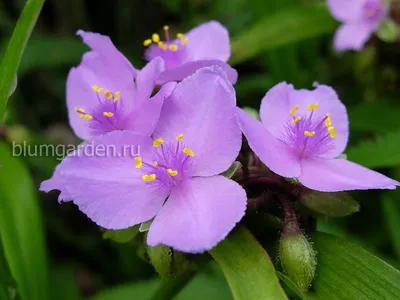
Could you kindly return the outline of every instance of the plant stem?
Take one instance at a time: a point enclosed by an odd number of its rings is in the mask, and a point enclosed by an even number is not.
[[[152,300],[168,300],[173,299],[173,297],[181,291],[192,278],[194,276],[195,272],[192,270],[188,270],[182,272],[178,275],[172,280],[164,281],[160,288],[159,288],[151,299]]]

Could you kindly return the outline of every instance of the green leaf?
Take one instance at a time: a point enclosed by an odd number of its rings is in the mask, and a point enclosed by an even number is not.
[[[400,230],[399,232],[400,226],[400,206],[398,202],[398,197],[395,196],[400,194],[398,190],[394,192],[384,194],[382,201],[381,201],[384,218],[383,218],[386,222],[389,233],[391,237],[391,241],[393,245],[398,258],[400,258]]]
[[[375,140],[371,140],[362,142],[359,145],[348,148],[346,152],[349,160],[360,164],[366,167],[373,168],[390,167],[395,166],[400,164],[400,131],[395,131],[379,137]]]
[[[25,46],[29,38],[45,0],[28,0],[16,25],[15,29],[0,66],[0,122],[2,121],[9,96],[12,89],[13,85],[20,61],[22,57]]]
[[[385,262],[376,257],[365,250],[341,238],[335,237],[328,234],[318,232],[312,235],[318,255],[317,277],[314,281],[314,285],[315,295],[320,299],[340,300],[355,299],[361,300],[382,299],[400,299],[400,272]]]
[[[300,7],[293,8],[278,12],[261,20],[253,26],[232,40],[232,56],[229,62],[233,65],[255,57],[264,51],[274,49],[286,45],[329,33],[334,32],[337,22],[333,19],[325,5],[316,4],[314,5],[307,5]]]
[[[242,168],[242,164],[238,161],[234,161],[236,162],[233,162],[230,168],[226,171],[221,174],[223,176],[228,177],[226,178],[231,178],[235,175],[236,171],[237,171]]]
[[[134,226],[132,227],[120,230],[106,230],[103,234],[103,239],[110,239],[116,242],[120,243],[124,243],[128,242],[134,238],[138,233],[138,230],[139,226]]]
[[[282,282],[292,291],[303,300],[307,300],[307,297],[305,293],[287,276],[281,272],[277,271],[276,270],[277,275]]]
[[[267,253],[246,228],[242,227],[237,227],[228,237],[209,252],[220,266],[225,275],[231,289],[232,294],[236,300],[246,299],[271,299],[278,300],[287,298],[280,285],[272,263]]]
[[[131,300],[135,299],[146,300],[150,299],[151,297],[161,284],[161,280],[151,280],[147,281],[137,282],[133,284],[128,284],[121,286],[116,287],[109,290],[102,291],[97,295],[89,299],[92,300]]]
[[[28,170],[19,157],[13,157],[11,152],[7,145],[0,143],[0,161],[2,165],[0,169],[0,192],[1,198],[0,221],[0,233],[1,239],[7,260],[12,274],[17,283],[18,293],[23,300],[43,300],[47,299],[47,289],[48,285],[46,253],[42,221],[38,202],[36,189],[32,182]]]
[[[50,275],[50,294],[49,299],[64,300],[80,300],[81,298],[79,289],[74,277],[76,276],[72,267],[68,266],[63,266],[52,269]]]

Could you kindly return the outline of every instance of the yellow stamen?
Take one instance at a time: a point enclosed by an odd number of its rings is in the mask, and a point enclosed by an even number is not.
[[[337,134],[334,127],[333,126],[329,126],[331,127],[328,127],[328,131],[330,135],[331,138],[335,138],[337,135]]]
[[[75,108],[73,109],[77,112],[84,113],[85,110],[82,108]]]
[[[88,119],[88,121],[93,119],[93,117],[91,115],[87,114],[85,114],[84,117],[87,121]]]
[[[310,131],[312,132],[306,131],[304,131],[304,135],[308,137],[311,137],[315,135],[315,131]]]
[[[174,44],[170,44],[172,45],[169,45],[169,49],[172,51],[174,51],[174,52],[178,50],[178,46]]]
[[[194,156],[194,152],[189,148],[185,147],[183,150],[184,153],[189,156]]]
[[[115,115],[111,112],[103,112],[103,116],[108,117],[112,117]]]
[[[162,42],[158,42],[157,44],[160,49],[165,50],[169,47],[164,43]]]
[[[155,180],[156,178],[156,174],[144,174],[143,176],[142,174],[142,179],[146,182],[150,182]]]
[[[185,37],[180,39],[183,45],[186,45],[188,42],[189,41],[188,38]]]
[[[176,37],[180,39],[185,37],[184,36],[182,33],[181,33],[179,33],[175,36],[178,36]]]
[[[179,134],[176,138],[177,141],[179,141],[183,139],[184,135],[183,134]]]
[[[167,25],[166,25],[162,28],[166,31],[169,30],[169,26]]]
[[[290,111],[290,115],[294,116],[295,112],[299,109],[299,105],[295,105]]]
[[[158,166],[158,162],[154,161],[156,162],[153,162],[153,166],[156,167]]]
[[[311,111],[311,110],[315,110],[316,109],[320,106],[319,105],[318,103],[312,103],[314,104],[309,104],[307,107],[307,109]]]
[[[332,126],[332,122],[331,121],[330,116],[327,116],[326,120],[325,121],[325,126],[328,127]]]
[[[152,40],[150,39],[145,39],[147,40],[144,40],[143,44],[146,48],[147,47],[152,44]]]
[[[113,94],[108,90],[106,90],[105,89],[104,94],[108,99],[112,99],[113,98]]]
[[[118,101],[120,97],[120,91],[117,91],[114,96],[114,102]]]
[[[292,122],[293,126],[294,125],[302,119],[301,116],[299,116],[295,118]]]
[[[141,157],[137,156],[139,157],[136,157],[134,158],[135,162],[135,167],[138,169],[142,168],[142,161]]]
[[[153,33],[155,34],[152,34],[152,41],[156,43],[158,43],[160,41],[160,37],[157,33]]]
[[[173,177],[178,175],[178,171],[176,170],[168,169],[167,171],[169,175]]]
[[[157,147],[163,144],[164,142],[165,141],[161,138],[159,138],[153,141],[153,146],[156,147]]]
[[[100,92],[104,89],[96,85],[93,85],[92,87],[94,91],[99,93]]]

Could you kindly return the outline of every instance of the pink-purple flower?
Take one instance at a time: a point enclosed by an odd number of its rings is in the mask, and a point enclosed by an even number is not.
[[[153,219],[148,233],[147,242],[150,246],[164,244],[181,251],[196,253],[211,249],[228,234],[243,216],[246,208],[246,193],[239,184],[218,174],[228,169],[238,155],[241,145],[241,132],[237,121],[235,92],[224,71],[219,66],[200,69],[177,85],[170,97],[165,100],[160,117],[152,138],[134,131],[113,131],[94,138],[92,143],[87,142],[73,153],[65,158],[57,168],[52,178],[42,183],[41,190],[47,192],[54,189],[62,190],[59,200],[71,200],[90,218],[100,226],[110,229],[123,229]],[[89,156],[85,150],[89,147],[111,147],[117,150],[117,155],[107,156]],[[134,155],[121,155],[122,151],[127,145],[141,151]]]
[[[109,37],[80,30],[77,34],[81,36],[85,43],[93,50],[84,54],[81,64],[77,67],[71,69],[67,81],[67,102],[70,124],[77,136],[83,139],[88,139],[92,137],[116,130],[133,130],[150,135],[156,126],[164,98],[170,95],[176,83],[166,83],[154,97],[150,98],[156,84],[156,80],[165,69],[164,62],[161,58],[156,58],[150,62],[141,70],[136,70],[120,51],[114,46]]]
[[[328,0],[328,6],[332,15],[339,21],[343,23],[336,32],[334,40],[334,46],[337,51],[352,50],[361,50],[367,41],[378,28],[381,22],[386,16],[387,12],[387,8],[383,0]]]
[[[285,177],[295,178],[305,186],[311,189],[326,192],[350,190],[381,189],[395,189],[399,182],[347,160],[339,157],[345,149],[349,134],[347,110],[333,89],[325,85],[317,85],[315,90],[295,90],[291,84],[281,83],[271,89],[262,100],[260,111],[261,123],[244,111],[238,108],[238,115],[241,128],[248,141],[250,147],[273,172]]]
[[[226,63],[230,56],[230,45],[229,34],[226,28],[217,21],[209,21],[194,28],[187,33],[177,33],[175,38],[170,37],[169,26],[164,26],[164,41],[158,33],[153,33],[151,38],[145,40],[143,45],[147,47],[145,54],[146,59],[150,61],[157,57],[161,57],[164,61],[166,70],[161,75],[158,81],[160,84],[171,81],[179,81],[191,74],[200,68],[210,66],[219,66],[225,71],[229,79],[232,83],[236,83],[237,79],[237,72]]]

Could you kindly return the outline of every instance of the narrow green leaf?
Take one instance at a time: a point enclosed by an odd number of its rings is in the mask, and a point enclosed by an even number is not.
[[[400,194],[397,190],[396,192],[392,193],[386,193],[383,197],[382,202],[381,200],[382,206],[382,210],[384,215],[384,219],[387,225],[388,231],[391,237],[391,241],[398,258],[400,258],[400,230],[399,232],[400,226],[400,206],[398,200],[395,196]]]
[[[307,297],[305,293],[287,276],[281,272],[277,271],[276,270],[277,275],[282,282],[292,291],[303,300],[307,300]]]
[[[78,300],[82,299],[77,283],[74,278],[75,276],[73,268],[69,266],[63,266],[52,269],[50,275],[50,294],[49,299],[62,300]]]
[[[365,250],[341,238],[335,237],[328,234],[318,232],[312,235],[318,255],[317,276],[314,281],[314,285],[315,295],[320,299],[341,300],[356,299],[360,300],[383,299],[400,299],[400,272],[385,262],[376,257]]]
[[[2,165],[0,169],[0,192],[1,198],[0,221],[0,234],[7,260],[12,274],[17,283],[18,293],[23,300],[45,300],[47,297],[47,266],[43,228],[37,197],[37,193],[29,175],[27,168],[18,157],[13,157],[11,152],[7,145],[0,143],[0,161]]]
[[[400,131],[395,131],[379,137],[375,140],[371,140],[362,142],[359,145],[348,148],[346,152],[349,160],[353,161],[362,165],[366,167],[372,168],[389,167],[395,166],[400,164]]]
[[[266,17],[244,32],[232,40],[232,56],[229,62],[233,65],[255,57],[264,51],[273,49],[303,40],[333,32],[337,24],[331,16],[326,5],[317,4],[287,9]]]
[[[0,66],[0,122],[2,121],[7,103],[13,84],[24,49],[32,31],[44,3],[44,0],[28,0],[18,21],[11,39]]]
[[[238,227],[223,241],[209,252],[219,265],[224,273],[232,292],[234,299],[238,300],[257,299],[271,299],[278,300],[287,298],[280,284],[271,261],[267,253],[246,228]]]

